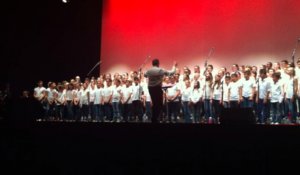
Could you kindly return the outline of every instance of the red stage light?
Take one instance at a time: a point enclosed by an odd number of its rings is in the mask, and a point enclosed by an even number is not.
[[[288,0],[284,1],[276,0],[232,0],[228,1],[220,0],[191,0],[187,1],[181,0],[176,1],[166,0],[129,0],[125,1],[113,0],[109,0],[104,3],[102,27],[102,39],[101,56],[103,63],[101,66],[101,73],[108,72],[135,70],[141,65],[149,54],[153,57],[157,57],[161,59],[162,66],[170,66],[174,59],[178,61],[180,66],[192,66],[197,64],[202,66],[210,48],[215,46],[216,52],[209,62],[217,66],[228,66],[234,63],[245,64],[257,64],[289,58],[294,45],[294,40],[300,36],[300,12],[298,8],[300,5],[300,1],[294,0]],[[268,60],[271,58],[275,60]]]

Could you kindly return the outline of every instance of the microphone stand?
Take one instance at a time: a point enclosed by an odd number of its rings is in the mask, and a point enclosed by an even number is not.
[[[139,77],[141,81],[141,75],[142,69],[148,61],[149,59],[150,58],[151,58],[150,54],[149,57],[148,55],[142,64],[139,68],[138,70],[139,74]]]
[[[207,65],[208,61],[208,60],[212,55],[214,51],[214,47],[212,47],[209,52],[207,59],[205,61],[205,66],[204,64],[205,68],[204,75],[205,77],[204,93],[204,104],[207,96],[206,87],[207,89],[206,85],[207,86],[206,80],[206,76],[205,73],[206,74],[208,63]]]
[[[222,89],[221,98],[222,104],[220,105],[224,106],[223,105],[224,91],[224,84],[225,78],[222,82],[221,80],[221,88],[222,86],[221,91]],[[225,76],[225,75],[224,74],[224,76]]]
[[[295,62],[295,56],[296,50],[300,41],[300,38],[298,38],[294,49],[293,48],[292,57],[292,61],[294,68],[294,73],[296,73],[295,70],[296,67]],[[292,90],[293,95],[292,93],[292,97],[294,101],[295,102],[291,102],[294,103],[291,105],[297,106],[294,104],[296,104],[295,100],[296,100],[295,96],[296,98],[294,87],[294,76],[296,75],[293,75],[292,86],[293,86],[292,88],[293,92]],[[293,119],[293,116],[292,117]]]
[[[205,69],[204,74],[206,73],[208,64],[208,60],[212,55],[214,51],[214,47],[212,47],[209,52],[207,59],[205,60],[205,64],[204,65]]]
[[[88,77],[94,69],[102,63],[102,61],[98,61],[100,62],[97,62],[95,66],[91,69],[87,75]]]
[[[295,56],[296,50],[300,41],[300,38],[298,38],[294,49],[293,48],[292,57],[292,62],[295,67]]]

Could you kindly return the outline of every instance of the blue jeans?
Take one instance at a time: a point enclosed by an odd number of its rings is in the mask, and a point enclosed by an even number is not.
[[[180,106],[179,102],[177,102],[171,101],[173,102],[169,102],[167,103],[168,107],[168,119],[171,123],[172,121],[172,113],[174,117],[174,121],[177,122],[177,118],[179,111],[179,106]]]
[[[136,100],[132,101],[132,114],[134,119],[135,119],[137,115],[138,117],[139,122],[142,122],[143,120],[143,109],[142,109],[143,107],[142,102],[139,100]]]
[[[243,97],[242,108],[253,108],[253,101],[248,99],[251,97]]]
[[[91,120],[96,120],[96,105],[95,107],[94,102],[90,102],[89,105],[89,109],[91,117]]]
[[[42,104],[43,111],[42,114],[43,112],[42,116],[43,114],[42,119],[48,119],[49,104],[48,101],[43,101],[41,102]]]
[[[230,108],[239,108],[239,104],[238,101],[232,101],[228,102],[230,103]]]
[[[81,113],[82,117],[86,119],[88,119],[89,113],[89,106],[85,104],[82,105]]]
[[[258,117],[258,122],[261,123],[265,123],[267,119],[268,117],[269,119],[270,113],[270,103],[268,100],[267,103],[263,103],[264,100],[263,99],[259,99],[258,102],[257,110],[258,114],[257,113]]]
[[[281,116],[280,112],[281,108],[280,107],[280,103],[278,102],[274,102],[276,103],[270,103],[271,112],[272,122],[276,122],[280,123],[281,121]]]
[[[73,111],[74,117],[73,117],[76,121],[80,121],[81,119],[81,109],[79,105],[73,105]]]
[[[49,104],[49,108],[47,112],[47,119],[50,119],[50,117],[54,117],[55,115],[55,111],[57,110],[56,107],[57,107],[55,103],[51,104]]]
[[[226,101],[223,101],[223,107],[226,108],[230,108],[230,103]]]
[[[131,103],[129,104],[124,104],[122,105],[123,109],[122,111],[123,115],[123,119],[126,123],[128,121],[129,117],[133,116],[132,115],[132,104]]]
[[[298,114],[297,114],[299,117],[300,113],[300,97],[297,97],[298,109]]]
[[[187,101],[183,101],[182,104],[182,108],[185,120],[186,123],[191,123],[191,114],[189,106],[189,102]]]
[[[56,110],[56,117],[61,120],[62,118],[63,120],[63,106],[61,105],[57,105]]]
[[[286,117],[289,116],[289,112],[291,116],[291,122],[294,123],[295,123],[296,119],[296,109],[295,100],[293,101],[290,99],[286,99],[285,104],[285,115]]]
[[[150,119],[152,118],[151,104],[151,102],[150,101],[146,101],[145,103],[145,107],[146,109],[145,113],[149,120]]]
[[[73,104],[72,101],[67,101],[66,106],[66,111],[67,113],[66,118],[70,120],[73,120],[74,118],[73,108]]]
[[[106,116],[106,119],[110,121],[112,120],[112,105],[109,103],[105,103],[104,106],[104,116]]]
[[[99,104],[96,104],[95,107],[95,111],[96,121],[99,121],[97,122],[101,121],[102,123],[103,119],[103,106]]]
[[[222,105],[221,107],[220,100],[213,100],[212,105],[212,110],[213,108],[212,112],[212,116],[214,119],[216,123],[218,121],[218,117],[220,117],[221,109]]]
[[[212,114],[211,109],[211,104],[209,99],[205,99],[204,102],[204,107],[205,117],[207,120],[210,116],[211,117]]]
[[[113,120],[116,121],[118,119],[120,119],[120,106],[119,108],[120,103],[118,102],[114,102],[112,103],[113,109]]]
[[[286,104],[285,106],[286,102],[284,101],[281,103],[280,104],[281,110],[280,111],[281,117],[284,118],[285,116],[285,112]]]
[[[192,104],[193,114],[195,124],[196,122],[200,122],[201,108],[202,103],[200,102],[196,102],[198,103]]]

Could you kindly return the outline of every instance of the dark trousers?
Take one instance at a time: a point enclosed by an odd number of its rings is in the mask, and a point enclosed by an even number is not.
[[[113,109],[112,111],[112,105],[109,103],[105,103],[104,106],[104,116],[106,116],[106,119],[110,121],[112,120],[112,113]]]
[[[295,98],[297,99],[298,105],[298,112],[297,116],[300,116],[300,97]],[[296,109],[296,111],[297,111],[297,110]]]
[[[73,104],[71,100],[67,101],[67,102],[65,106],[66,110],[66,118],[70,120],[71,120],[75,119],[72,117],[74,117],[73,108]]]
[[[56,105],[54,102],[53,104],[49,104],[49,109],[47,114],[47,118],[49,119],[53,117],[55,117],[56,111]]]
[[[182,108],[184,116],[185,122],[187,123],[191,123],[191,113],[189,105],[189,101],[183,101],[182,104]]]
[[[193,103],[191,107],[192,107],[194,121],[195,123],[199,123],[200,121],[200,117],[203,110],[202,109],[203,103],[201,103],[200,101],[196,103]]]
[[[157,123],[163,106],[163,94],[162,87],[160,86],[154,86],[152,87],[150,86],[148,87],[149,91],[152,101],[153,106],[152,107],[152,123]]]
[[[151,102],[147,101],[146,100],[145,107],[145,113],[148,118],[149,121],[152,117],[151,106]]]
[[[87,120],[89,115],[89,106],[85,104],[83,104],[81,110],[82,117]]]
[[[77,104],[78,105],[73,105],[73,111],[74,117],[76,121],[80,121],[81,119],[81,109],[79,105]],[[72,119],[73,121],[73,116]]]
[[[250,100],[250,97],[243,97],[243,101],[241,105],[242,108],[253,108],[253,100]]]
[[[168,107],[168,118],[169,122],[172,122],[172,115],[173,113],[174,121],[177,122],[177,119],[180,107],[179,104],[180,106],[179,100],[178,102],[172,101],[167,103]]]
[[[285,116],[288,117],[290,113],[291,118],[291,122],[294,123],[296,122],[296,119],[297,113],[295,100],[293,101],[290,99],[286,99],[285,104]]]
[[[279,123],[281,122],[281,118],[280,109],[281,111],[280,107],[280,103],[278,102],[273,102],[275,103],[270,103],[270,114],[272,118],[272,122],[276,122]]]
[[[96,120],[96,109],[97,111],[96,106],[94,103],[95,102],[90,102],[89,105],[89,112],[91,116],[91,120],[94,121],[92,120]]]
[[[270,113],[270,103],[268,100],[267,103],[263,103],[264,100],[263,99],[259,99],[258,102],[258,110],[257,108],[258,114],[257,113],[258,117],[258,122],[261,123],[265,123],[266,121],[268,117],[269,119]]]
[[[142,104],[140,100],[136,100],[132,102],[132,107],[133,111],[132,109],[132,114],[134,118],[137,116],[138,116],[138,120],[141,122],[143,121],[142,116],[143,118],[143,111],[142,111],[143,109]]]
[[[123,104],[122,107],[123,119],[126,123],[127,122],[129,117],[131,117],[131,112],[132,114],[131,110],[132,112],[132,104]]]
[[[238,102],[239,101],[231,101],[229,102],[230,104],[230,108],[239,108],[240,106]]]
[[[56,109],[56,113],[55,117],[60,120],[64,119],[63,118],[63,106],[61,105],[57,105]]]
[[[103,122],[104,121],[103,118],[103,105],[99,104],[96,104],[95,107],[96,111],[95,115],[96,117],[96,121],[98,121],[99,123],[99,121]]]
[[[220,104],[220,100],[213,100],[212,105],[212,117],[214,118],[215,122],[217,122],[219,117],[220,117],[221,109],[222,109],[222,105]]]

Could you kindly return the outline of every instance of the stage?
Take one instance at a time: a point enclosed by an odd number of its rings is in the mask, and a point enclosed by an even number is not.
[[[30,173],[43,174],[47,173],[54,174],[135,174],[197,174],[205,172],[212,173],[220,172],[235,174],[273,174],[280,171],[285,172],[294,171],[296,167],[292,165],[299,163],[300,133],[300,127],[296,126],[278,125],[208,125],[186,124],[162,124],[140,123],[72,123],[50,122],[36,122],[22,125],[18,124],[11,125],[1,124],[1,157],[4,167],[14,167],[8,168],[10,172],[19,171]]]

